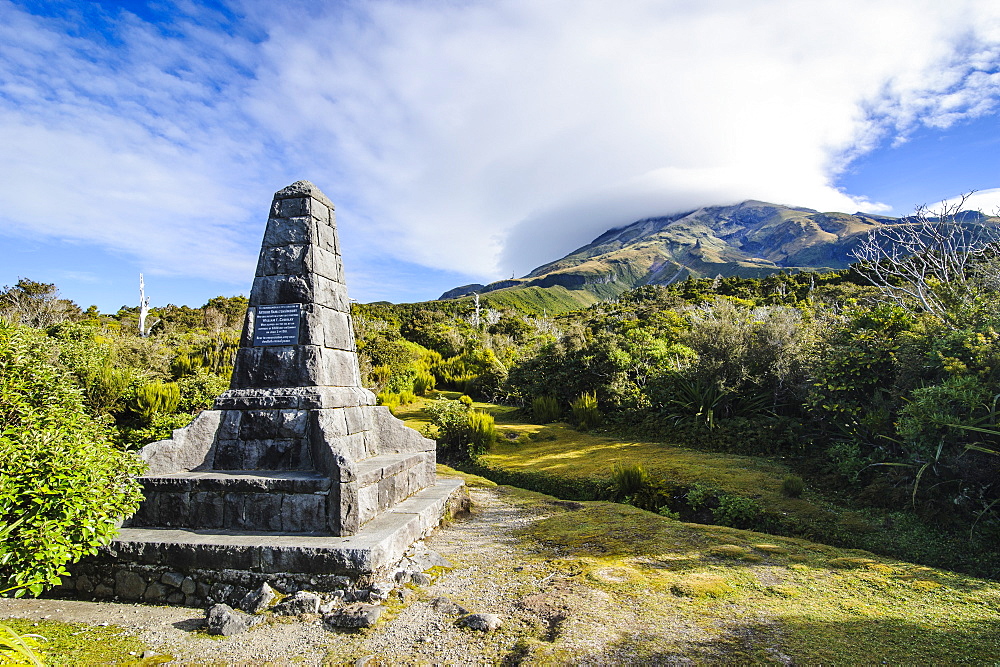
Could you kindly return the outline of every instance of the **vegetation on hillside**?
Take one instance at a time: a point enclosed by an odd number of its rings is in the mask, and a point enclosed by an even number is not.
[[[438,440],[442,459],[461,465],[485,465],[529,442],[515,431],[513,439],[500,435],[492,418],[554,424],[546,429],[573,429],[574,436],[545,456],[566,461],[586,451],[586,438],[609,437],[616,442],[671,443],[693,451],[781,459],[781,485],[789,499],[817,492],[836,500],[836,506],[884,517],[887,535],[912,535],[914,558],[999,577],[1000,473],[1000,286],[994,278],[999,248],[991,234],[964,238],[969,222],[954,211],[948,216],[907,221],[913,245],[905,256],[877,254],[885,240],[874,236],[860,265],[828,273],[776,273],[760,278],[722,277],[683,280],[667,286],[644,286],[572,311],[500,297],[503,291],[444,302],[354,305],[353,314],[363,380],[388,407],[405,413],[446,391],[453,398],[434,401],[421,427]],[[24,279],[0,292],[0,317],[9,331],[43,349],[52,374],[80,402],[67,432],[89,431],[95,441],[73,441],[95,453],[109,441],[119,455],[171,434],[227,388],[247,299],[217,297],[200,308],[169,305],[149,311],[150,335],[138,335],[138,307],[108,315],[62,300],[53,286]],[[696,479],[682,479],[651,455],[634,461],[618,456],[596,460],[603,468],[597,489],[619,489],[606,495],[652,511],[795,534],[788,521],[755,505],[772,492],[708,488],[699,511],[690,501]],[[976,244],[976,252],[961,256],[960,271],[938,259],[962,245],[955,238]],[[35,435],[4,432],[15,450]],[[7,374],[14,393],[31,380]],[[488,415],[474,400],[507,406]],[[615,463],[643,466],[612,470]]]

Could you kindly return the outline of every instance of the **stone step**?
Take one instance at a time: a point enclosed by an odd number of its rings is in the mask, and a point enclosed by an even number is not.
[[[259,531],[279,531],[291,533],[329,533],[328,516],[331,482],[326,476],[314,471],[214,470],[172,473],[140,478],[146,498],[139,510],[126,524],[131,527],[146,527]]]
[[[369,458],[356,463],[357,496],[359,523],[363,526],[377,515],[409,497],[434,481],[436,472],[434,452],[418,452],[416,453],[386,454]]]
[[[322,473],[316,471],[298,470],[207,470],[203,471],[185,471],[140,477],[145,489],[165,491],[195,491],[226,490],[246,492],[269,492],[315,493],[329,491],[331,484],[330,479]]]
[[[440,521],[450,497],[463,487],[462,479],[438,477],[435,485],[423,489],[371,521],[355,535],[347,537],[299,534],[277,531],[247,531],[137,527],[123,528],[113,542],[102,550],[101,557],[117,564],[164,567],[179,571],[192,569],[215,570],[241,570],[253,573],[309,573],[384,576],[390,567],[399,561],[410,544],[429,533]]]

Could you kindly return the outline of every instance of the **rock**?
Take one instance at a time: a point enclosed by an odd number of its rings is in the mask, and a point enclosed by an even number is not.
[[[247,593],[242,599],[238,606],[242,610],[252,614],[256,614],[264,610],[274,601],[276,594],[273,588],[265,582],[257,590]]]
[[[115,583],[114,594],[122,599],[131,600],[139,600],[145,591],[146,587],[146,583],[142,576],[127,570],[120,570],[115,573]]]
[[[405,570],[400,570],[394,573],[394,579],[397,584],[405,584],[411,581],[411,573]]]
[[[90,578],[84,574],[77,578],[75,585],[77,591],[84,594],[93,592],[95,588]]]
[[[245,632],[252,624],[252,617],[241,613],[224,604],[215,604],[207,610],[207,634],[229,636]]]
[[[500,617],[495,614],[486,613],[484,614],[470,614],[462,618],[457,622],[459,626],[478,631],[486,632],[498,629],[502,624]]]
[[[150,583],[143,594],[143,599],[150,602],[156,602],[163,601],[167,592],[167,588],[159,582]]]
[[[413,569],[423,572],[434,567],[453,568],[455,565],[446,559],[438,553],[425,547],[417,547],[409,557],[415,566]]]
[[[388,582],[374,584],[369,590],[369,596],[372,602],[387,600],[394,587],[394,585]]]
[[[111,587],[102,583],[96,585],[93,592],[95,597],[100,598],[109,598],[114,595],[114,591]]]
[[[434,611],[447,615],[461,615],[468,614],[467,610],[445,597],[438,597],[433,600],[431,604]]]
[[[414,584],[420,586],[426,586],[432,584],[432,578],[428,575],[421,572],[411,573],[410,581]]]
[[[333,613],[324,616],[324,622],[328,628],[367,628],[375,624],[384,610],[384,606],[358,603],[345,606]]]
[[[162,575],[160,580],[162,583],[173,588],[180,588],[185,579],[184,575],[174,572],[167,572]]]
[[[233,592],[234,588],[231,584],[221,584],[217,583],[217,584],[212,585],[208,593],[207,597],[217,603],[226,603],[229,599]]]
[[[316,594],[306,591],[299,591],[299,592],[277,604],[272,610],[275,615],[296,615],[310,613],[318,613],[321,602],[321,598]]]
[[[180,605],[184,603],[185,597],[180,591],[175,591],[168,595],[165,601],[173,605]]]
[[[185,577],[182,582],[180,587],[182,592],[185,596],[189,596],[194,594],[196,590],[197,586],[194,580],[189,577]]]

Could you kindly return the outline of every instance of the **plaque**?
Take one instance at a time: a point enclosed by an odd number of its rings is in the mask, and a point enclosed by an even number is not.
[[[267,346],[290,345],[298,344],[298,337],[301,312],[301,304],[278,304],[276,305],[263,305],[257,306],[254,324],[253,346]]]

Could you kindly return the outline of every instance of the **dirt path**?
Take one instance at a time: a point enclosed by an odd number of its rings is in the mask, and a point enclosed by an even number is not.
[[[60,600],[0,600],[0,616],[123,627],[157,653],[171,655],[177,661],[251,664],[292,662],[316,665],[328,660],[337,663],[415,663],[478,664],[516,661],[525,637],[554,634],[566,615],[558,604],[551,605],[541,591],[556,588],[564,597],[567,592],[559,574],[531,555],[512,532],[541,516],[537,508],[522,507],[503,498],[495,489],[473,488],[474,515],[439,530],[426,541],[427,546],[451,560],[456,566],[427,586],[410,590],[407,599],[392,606],[389,620],[372,629],[355,633],[326,631],[317,619],[274,620],[258,625],[245,634],[225,638],[211,637],[199,631],[204,611],[197,609],[130,604]],[[456,627],[457,614],[438,598],[445,598],[471,612],[496,613],[504,620],[498,631],[484,633]]]

